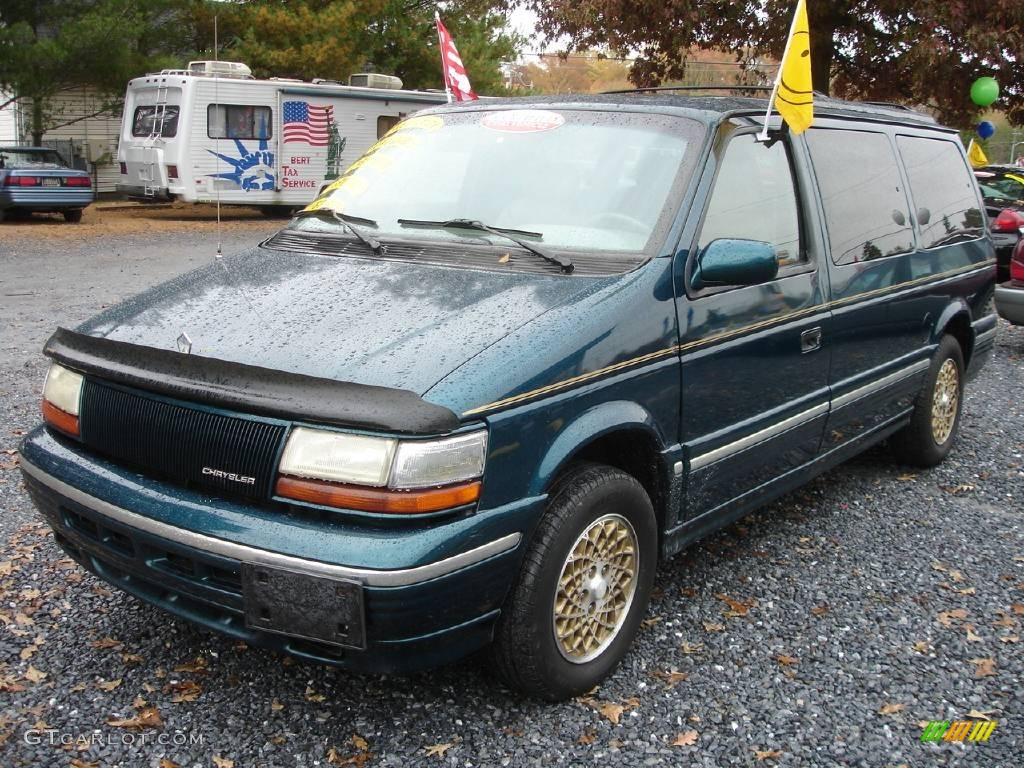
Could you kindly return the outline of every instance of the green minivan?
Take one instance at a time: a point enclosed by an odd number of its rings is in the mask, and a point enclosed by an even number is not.
[[[86,569],[144,601],[210,629],[310,661],[382,673],[425,669],[488,647],[503,678],[529,695],[555,700],[587,691],[622,660],[646,612],[659,560],[886,438],[896,462],[934,466],[954,447],[967,381],[994,348],[994,255],[981,198],[957,134],[908,109],[816,98],[814,127],[794,136],[774,117],[762,139],[766,101],[747,97],[636,93],[479,101],[424,110],[398,125],[282,230],[251,250],[216,261],[106,310],[76,329],[57,329],[43,351],[53,360],[43,390],[43,422],[20,446],[25,482],[63,549]]]

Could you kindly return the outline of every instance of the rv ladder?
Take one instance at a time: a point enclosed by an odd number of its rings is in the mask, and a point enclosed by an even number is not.
[[[165,80],[158,84],[154,111],[150,134],[144,142],[146,160],[145,164],[147,173],[144,179],[144,194],[150,197],[155,196],[158,189],[158,181],[159,177],[156,160],[156,143],[162,143],[163,133],[166,115],[168,87]]]

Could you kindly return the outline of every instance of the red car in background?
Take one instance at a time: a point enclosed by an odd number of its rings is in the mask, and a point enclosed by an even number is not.
[[[997,284],[1009,280],[1010,258],[1024,230],[1024,167],[990,165],[976,170],[975,175],[982,193],[996,251],[997,265]]]
[[[998,314],[1012,324],[1024,326],[1024,238],[1020,238],[1014,250],[1009,265],[1009,280],[996,286],[995,303]]]

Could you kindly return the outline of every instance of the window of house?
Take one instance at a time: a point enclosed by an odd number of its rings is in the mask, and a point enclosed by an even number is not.
[[[208,137],[213,138],[246,139],[272,139],[272,113],[270,108],[265,106],[209,104],[207,109],[208,127]]]
[[[914,244],[907,199],[893,149],[888,137],[884,134],[864,131],[821,129],[811,129],[806,134],[824,209],[832,259],[835,264],[842,265],[881,258],[911,251]]]
[[[404,118],[404,115],[395,116],[387,115],[380,115],[377,119],[377,138],[380,139],[385,135]]]
[[[931,248],[981,236],[984,230],[984,218],[979,205],[970,171],[957,145],[946,140],[903,136],[898,136],[897,144],[907,172],[917,220],[920,228],[922,248]]]
[[[785,143],[777,142],[771,146],[758,142],[752,133],[735,137],[728,144],[721,162],[698,241],[701,250],[714,240],[723,238],[746,239],[768,242],[774,245],[781,267],[800,262],[803,258],[801,246],[797,196]]]

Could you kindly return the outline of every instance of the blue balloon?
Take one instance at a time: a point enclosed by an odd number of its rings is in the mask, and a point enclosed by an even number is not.
[[[990,139],[996,132],[996,127],[991,121],[982,121],[977,127],[977,134],[983,139]]]

